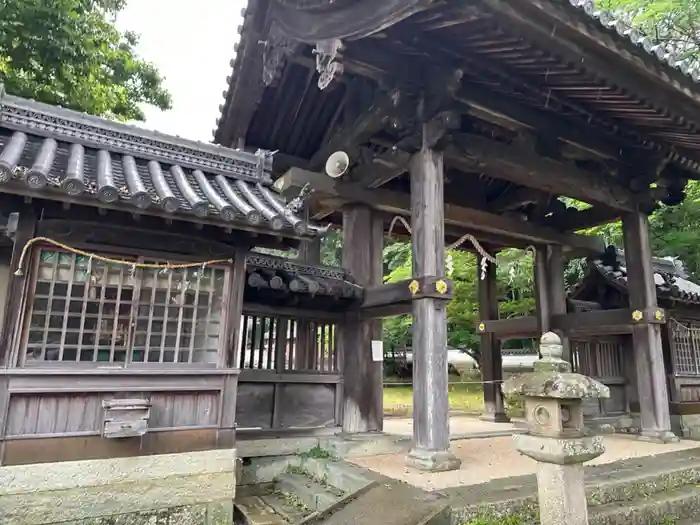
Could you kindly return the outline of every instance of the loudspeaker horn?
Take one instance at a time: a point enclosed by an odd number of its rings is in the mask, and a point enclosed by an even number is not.
[[[349,168],[350,162],[349,156],[343,151],[338,151],[329,156],[325,166],[325,171],[328,176],[332,178],[338,178],[345,174]]]

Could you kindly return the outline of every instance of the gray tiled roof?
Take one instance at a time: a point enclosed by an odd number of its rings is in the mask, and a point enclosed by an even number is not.
[[[668,297],[691,303],[700,303],[700,285],[690,280],[680,259],[668,258],[654,258],[652,262],[654,270],[654,279],[658,297]],[[595,268],[611,281],[621,287],[627,289],[627,270],[625,264],[624,251],[618,250],[618,265],[614,267],[610,265],[604,265],[600,260],[594,261]]]
[[[662,43],[655,43],[653,39],[634,28],[624,19],[612,12],[595,8],[595,0],[568,0],[571,5],[582,10],[589,16],[595,19],[605,28],[616,31],[619,35],[628,38],[634,45],[638,46],[668,65],[679,70],[684,74],[690,77],[696,82],[700,81],[700,64],[697,60],[681,59],[682,50],[675,48],[672,44]]]
[[[166,135],[13,96],[0,94],[0,191],[93,206],[108,206],[132,212],[158,215],[196,222],[207,222],[230,228],[241,228],[287,236],[313,236],[323,230],[307,223],[270,188],[272,159],[268,152],[250,153]]]

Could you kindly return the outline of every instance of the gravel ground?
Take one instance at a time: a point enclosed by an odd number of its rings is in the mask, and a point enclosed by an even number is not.
[[[496,479],[536,473],[536,461],[518,453],[514,448],[512,436],[501,437],[474,439],[462,439],[451,442],[451,451],[463,461],[460,470],[441,473],[425,473],[409,469],[405,465],[405,452],[384,455],[348,458],[352,463],[427,490],[434,490],[463,485],[473,485]],[[690,441],[664,445],[640,441],[633,436],[623,435],[604,436],[606,451],[601,457],[587,464],[602,464],[630,458],[649,456],[681,450],[700,447],[700,442]],[[494,425],[503,430],[504,425],[484,422],[468,418],[453,418],[451,425],[453,435],[467,433],[468,429],[477,432],[492,430]],[[392,426],[401,433],[405,433],[406,422],[400,424],[395,421],[385,421],[385,432],[392,432]]]

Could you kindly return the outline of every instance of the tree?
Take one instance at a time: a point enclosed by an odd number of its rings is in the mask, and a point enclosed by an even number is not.
[[[9,93],[92,114],[120,120],[144,120],[145,116],[139,106],[143,103],[152,104],[164,110],[171,108],[171,96],[162,86],[163,79],[154,65],[139,58],[134,49],[138,41],[137,34],[117,30],[113,21],[117,12],[125,6],[125,0],[4,0],[0,4],[0,79]]]

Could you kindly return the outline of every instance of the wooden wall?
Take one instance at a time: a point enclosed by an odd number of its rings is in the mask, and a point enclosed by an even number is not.
[[[634,370],[633,362],[630,370],[630,363],[626,356],[631,355],[631,338],[627,336],[614,336],[602,338],[594,338],[587,340],[571,340],[571,346],[573,371],[592,377],[609,387],[611,396],[607,399],[599,399],[590,400],[584,403],[584,412],[586,416],[592,418],[614,416],[629,412],[629,397],[630,375]]]
[[[77,371],[5,369],[3,376],[7,384],[4,441],[0,446],[0,464],[15,464],[122,456],[197,450],[232,446],[234,439],[234,419],[237,370],[179,371],[89,370]],[[102,400],[132,398],[148,399],[152,405],[147,434],[139,438],[107,439],[101,436],[104,414]]]
[[[244,313],[239,350],[240,377],[238,387],[236,415],[237,430],[238,436],[274,434],[294,429],[313,429],[334,428],[341,424],[341,404],[343,383],[341,371],[342,359],[337,341],[337,325],[339,318],[318,319],[324,315],[319,312],[301,312],[293,318],[262,312],[249,305],[244,305]]]

